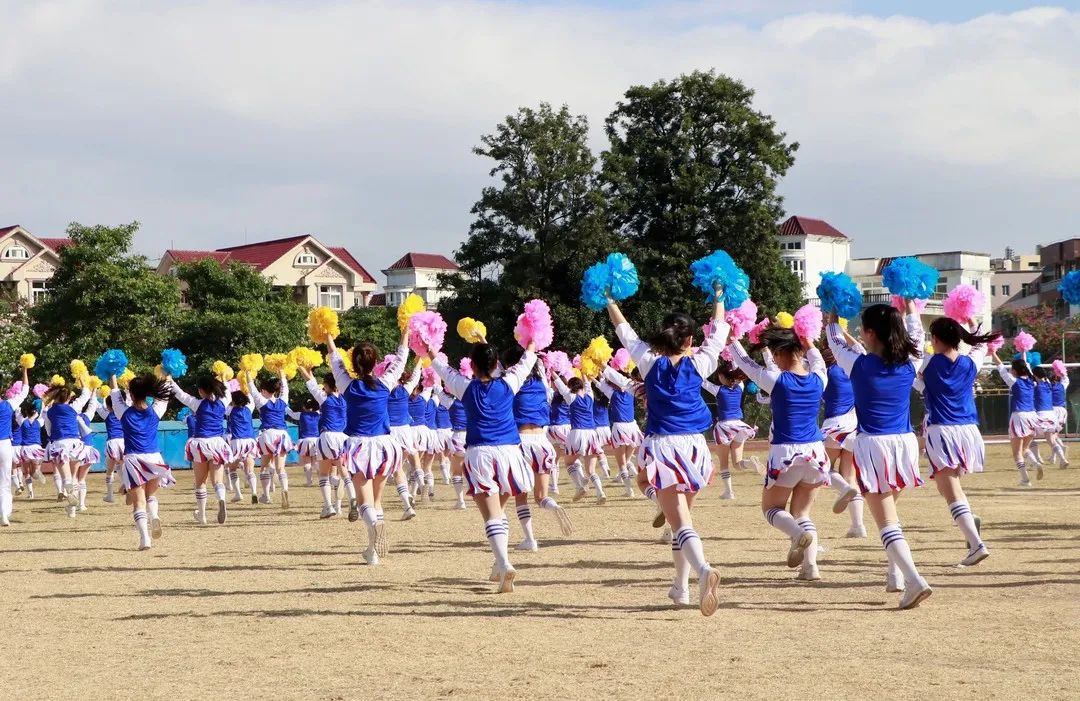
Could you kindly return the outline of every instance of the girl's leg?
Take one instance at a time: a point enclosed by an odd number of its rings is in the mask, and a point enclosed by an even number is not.
[[[658,491],[657,497],[663,513],[673,532],[671,543],[676,573],[676,584],[669,593],[678,604],[687,599],[676,588],[685,584],[684,593],[688,584],[689,570],[695,571],[698,577],[699,597],[699,606],[703,615],[709,616],[716,612],[719,602],[717,590],[719,585],[719,572],[713,569],[705,558],[701,541],[693,526],[690,513],[694,497],[680,492],[674,486]]]
[[[463,457],[458,455],[453,455],[451,461],[451,483],[455,491],[457,501],[455,505],[457,509],[463,510],[467,508],[465,500],[465,489],[463,465],[464,461]]]
[[[451,463],[449,450],[443,450],[438,454],[440,468],[442,475],[444,484],[451,484]]]
[[[427,452],[422,457],[422,467],[424,474],[424,484],[427,496],[429,502],[434,501],[434,485],[435,483],[433,471],[433,467],[436,455],[432,452]]]
[[[255,460],[254,456],[249,455],[244,457],[244,470],[249,487],[251,502],[253,505],[259,503],[259,482],[255,472]]]
[[[791,513],[796,519],[796,523],[808,534],[812,537],[812,542],[804,551],[799,573],[797,579],[808,581],[818,581],[820,577],[817,563],[818,545],[818,538],[816,528],[811,519],[811,508],[819,485],[812,485],[801,483],[793,488],[790,507]]]
[[[559,495],[559,478],[562,465],[566,462],[567,458],[566,452],[560,445],[556,445],[556,461],[550,479],[549,488],[552,494]]]
[[[967,498],[961,486],[959,469],[942,469],[933,477],[940,495],[945,499],[952,517],[968,544],[969,554],[961,564],[965,566],[970,566],[982,561],[991,554],[982,540],[977,521],[969,506]]]
[[[156,495],[159,485],[158,479],[153,479],[144,486],[144,491],[146,498],[146,504],[147,512],[149,517],[150,531],[152,538],[159,539],[162,535],[162,526],[159,513],[159,504]]]
[[[596,494],[597,504],[601,505],[606,503],[606,496],[604,492],[601,478],[597,472],[597,468],[599,464],[599,456],[587,456],[585,464],[585,468]]]
[[[503,509],[503,501],[500,494],[483,494],[477,493],[473,498],[485,523],[485,530],[495,561],[490,580],[498,582],[497,592],[502,593],[510,593],[514,591],[513,583],[516,573],[509,560],[508,549],[508,528]]]
[[[72,460],[68,461],[63,461],[64,477],[64,491],[67,498],[67,513],[69,517],[75,517],[78,509],[79,499],[78,481],[77,480],[79,464],[77,460]]]
[[[568,469],[568,473],[576,488],[576,492],[573,501],[577,502],[584,497],[587,491],[588,479],[584,471],[584,466],[581,457],[577,453],[572,453],[567,455]]]
[[[566,538],[573,534],[573,527],[568,515],[565,511],[549,493],[550,478],[549,474],[542,473],[537,475],[534,490],[534,498],[537,505],[543,510],[550,512],[557,520],[562,533]]]
[[[1030,477],[1027,470],[1024,443],[1024,438],[1010,435],[1010,445],[1015,463],[1020,477],[1020,486],[1030,486]]]
[[[312,456],[309,455],[302,458],[302,467],[305,475],[306,485],[308,487],[314,486],[313,477],[314,479],[314,465],[315,461]]]
[[[138,550],[146,550],[152,547],[152,540],[148,523],[147,504],[147,499],[143,486],[137,486],[130,490],[128,494],[128,501],[132,504],[133,517],[139,536],[139,543]]]
[[[266,453],[261,456],[260,461],[260,466],[259,477],[261,485],[261,492],[258,499],[258,503],[263,504],[271,504],[270,496],[274,469],[274,459],[272,454]]]
[[[868,506],[878,528],[889,563],[889,570],[887,580],[887,591],[904,591],[899,608],[913,608],[933,592],[919,573],[914,563],[910,549],[899,523],[896,507],[896,493],[879,494],[870,492],[865,495]]]
[[[323,460],[319,461],[319,478],[318,482],[323,501],[323,505],[320,517],[322,519],[328,519],[335,515],[332,491],[331,486],[331,476],[334,472],[336,468],[335,462],[331,460]]]
[[[787,511],[788,503],[792,498],[793,489],[775,485],[763,489],[762,493],[761,508],[766,520],[770,525],[784,533],[790,540],[790,545],[787,557],[787,565],[792,568],[797,567],[803,562],[805,552],[813,543],[814,535],[800,524],[793,512]]]
[[[10,440],[0,443],[0,526],[8,526],[10,517],[13,507],[12,478],[13,450]]]
[[[111,458],[107,458],[106,463],[106,472],[105,479],[106,493],[102,500],[106,503],[114,503],[115,496],[114,491],[114,477],[116,470],[117,464],[115,460]]]
[[[374,480],[369,480],[359,473],[352,476],[351,482],[353,483],[359,505],[360,517],[363,521],[367,531],[368,544],[363,554],[365,562],[370,565],[375,565],[379,564],[380,555],[385,555],[385,551],[380,554],[377,546],[378,536],[378,530],[382,527],[378,519],[375,505]]]
[[[399,469],[394,472],[395,486],[396,490],[403,507],[402,521],[410,520],[416,516],[416,512],[411,499],[408,481],[408,477],[405,469]],[[412,457],[409,453],[407,461],[411,463]]]
[[[731,467],[731,460],[732,454],[731,445],[726,446],[722,444],[717,444],[717,453],[719,465],[719,473],[723,489],[720,498],[724,500],[733,500],[735,497],[732,486]]]
[[[66,498],[65,489],[65,481],[63,476],[64,472],[61,462],[53,461],[53,480],[57,495],[57,501],[62,501]]]
[[[227,519],[227,508],[226,504],[227,492],[225,481],[226,470],[224,464],[209,464],[209,479],[213,481],[216,496],[218,505],[217,510],[217,520],[218,524],[224,524]]]
[[[87,510],[86,502],[86,498],[88,490],[88,486],[86,480],[92,466],[88,463],[81,463],[76,466],[75,475],[76,489],[78,497],[78,509],[81,513]]]
[[[286,469],[286,465],[287,455],[275,455],[273,458],[273,466],[277,473],[282,492],[281,497],[281,505],[283,509],[288,509],[290,505],[289,498],[289,490],[288,475]]]
[[[196,507],[194,511],[194,519],[196,523],[203,525],[207,524],[206,513],[206,509],[208,498],[208,492],[206,486],[209,470],[209,465],[205,462],[192,462],[194,481]]]
[[[849,529],[846,535],[850,538],[866,538],[866,529],[864,523],[864,507],[865,501],[863,496],[855,486],[854,463],[854,456],[851,450],[843,450],[840,455],[839,468],[838,472],[834,472],[830,475],[833,480],[839,475],[855,489],[855,493],[851,498],[847,508],[851,522]],[[834,502],[834,511],[836,505]]]
[[[515,549],[521,551],[537,551],[539,547],[534,535],[532,524],[531,510],[529,504],[529,496],[526,492],[514,496],[517,517],[523,532],[523,540],[517,545]]]

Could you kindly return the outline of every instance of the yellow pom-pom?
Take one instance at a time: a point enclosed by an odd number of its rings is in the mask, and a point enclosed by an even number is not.
[[[213,363],[212,367],[212,371],[215,377],[220,381],[224,383],[234,378],[234,371],[226,362],[219,360]]]
[[[837,321],[842,330],[847,331],[849,323],[847,318],[841,318]]]
[[[239,382],[240,387],[240,391],[246,395],[249,394],[249,378],[248,373],[243,370],[238,370],[235,375],[235,379]]]
[[[487,331],[485,324],[470,317],[460,319],[457,325],[457,332],[462,339],[469,343],[482,343],[486,337]]]
[[[30,353],[26,353],[21,355],[19,361],[20,367],[26,369],[31,369],[35,366],[36,362],[36,358],[34,354]]]
[[[433,362],[427,357],[421,357],[419,361],[422,368],[429,368]]]
[[[89,373],[86,365],[82,360],[76,359],[70,362],[69,366],[72,377],[78,381],[83,377]]]
[[[103,385],[101,379],[95,376],[90,376],[87,382],[87,386],[91,391],[97,390]]]
[[[779,312],[776,316],[776,322],[779,327],[785,329],[791,329],[794,325],[794,318],[789,312]]]
[[[97,389],[97,393],[100,399],[104,400],[109,396],[111,392],[111,388],[107,386],[103,385]]]
[[[243,355],[240,360],[240,369],[250,376],[255,376],[264,366],[264,360],[262,355],[257,353],[252,353]]]
[[[933,355],[934,351],[933,344],[929,342],[927,342],[925,346],[925,353],[928,355]]]
[[[321,366],[324,362],[323,354],[316,350],[304,347],[298,347],[289,352],[290,361],[295,365],[310,371],[314,368]]]
[[[51,378],[49,383],[50,387],[61,387],[66,385],[66,380],[61,376],[55,373]]]
[[[120,387],[126,389],[129,385],[130,381],[136,377],[135,373],[129,368],[125,369],[125,370],[121,376],[117,378],[117,382]]]
[[[398,308],[397,313],[397,319],[400,330],[405,330],[412,315],[421,311],[425,311],[426,306],[422,298],[414,293],[410,293]]]
[[[357,373],[355,371],[352,361],[352,353],[351,349],[342,349],[338,348],[338,354],[342,361],[345,368],[349,374],[354,379],[358,377]]]
[[[262,366],[268,371],[274,374],[279,373],[288,361],[288,356],[283,353],[274,353],[263,356],[264,365]]]
[[[592,339],[588,347],[583,354],[583,358],[587,356],[597,364],[603,366],[607,364],[611,359],[613,355],[613,351],[606,338],[601,335]]]
[[[310,313],[308,319],[308,328],[309,336],[315,344],[326,344],[330,338],[336,338],[340,335],[339,320],[338,314],[330,308],[324,306],[313,309]]]

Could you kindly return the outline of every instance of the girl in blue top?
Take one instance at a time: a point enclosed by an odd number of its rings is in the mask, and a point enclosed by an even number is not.
[[[621,343],[636,364],[645,384],[647,417],[644,441],[639,452],[639,469],[643,469],[666,521],[673,531],[672,552],[676,575],[668,595],[678,606],[689,603],[689,577],[691,567],[698,575],[699,607],[703,615],[711,616],[718,607],[719,572],[711,567],[705,557],[701,541],[693,526],[691,512],[695,496],[710,480],[713,469],[710,451],[703,435],[712,425],[712,415],[701,394],[702,381],[715,371],[730,329],[724,318],[723,295],[718,295],[713,311],[713,330],[698,350],[692,351],[695,328],[693,320],[684,313],[670,313],[664,319],[661,329],[647,342],[642,341],[626,321],[618,306],[611,300],[608,305],[609,316]]]
[[[1051,448],[1052,461],[1056,461],[1057,425],[1057,416],[1054,410],[1053,395],[1053,387],[1050,380],[1053,372],[1042,366],[1037,366],[1031,369],[1036,382],[1034,398],[1036,412],[1039,420],[1039,426],[1038,437],[1042,437]],[[1031,448],[1034,459],[1039,466],[1044,464],[1037,442],[1033,441]]]
[[[557,455],[557,462],[550,478],[550,488],[552,493],[557,495],[559,491],[560,464],[567,460],[568,454],[568,440],[571,427],[568,408],[560,396],[556,393],[552,398],[550,404],[549,425],[547,431],[549,438],[556,449]]]
[[[422,386],[425,374],[422,368],[421,373],[422,384],[414,386],[410,395],[408,406],[410,421],[410,429],[414,453],[413,470],[409,480],[413,497],[417,498],[421,496],[425,482],[425,474],[431,470],[432,455],[434,436],[427,423],[429,387]]]
[[[359,506],[356,499],[355,489],[351,479],[344,469],[343,460],[348,437],[345,433],[346,421],[346,404],[337,387],[337,383],[332,372],[324,374],[321,387],[309,370],[300,368],[308,389],[316,403],[318,410],[317,442],[316,451],[319,462],[319,486],[324,504],[319,518],[326,519],[341,513],[341,502],[339,488],[341,480],[345,481],[350,502],[349,519],[354,523],[359,517]]]
[[[214,376],[201,376],[197,382],[198,397],[187,394],[168,376],[166,380],[167,386],[174,397],[192,412],[193,427],[189,431],[189,440],[186,446],[186,457],[193,465],[196,506],[193,516],[196,523],[203,525],[207,524],[206,511],[208,496],[206,481],[212,478],[218,503],[217,522],[223,525],[227,520],[225,476],[225,466],[233,461],[229,446],[224,437],[225,420],[231,396],[222,382]]]
[[[928,425],[925,436],[925,450],[929,460],[931,473],[940,494],[944,497],[954,521],[968,542],[969,552],[961,564],[971,567],[989,556],[989,551],[981,539],[976,521],[960,483],[961,475],[968,472],[983,472],[985,460],[985,446],[979,428],[979,419],[975,404],[974,385],[987,354],[987,343],[999,338],[999,334],[980,335],[974,332],[975,324],[969,319],[967,328],[950,318],[942,317],[934,321],[929,328],[934,352],[923,364],[916,387],[923,395],[928,418]],[[971,347],[967,355],[959,352],[961,341]]]
[[[412,418],[409,411],[409,405],[412,394],[421,381],[422,367],[418,361],[408,377],[402,376],[398,384],[391,390],[388,405],[388,415],[391,434],[401,445],[406,461],[414,472],[421,469],[420,457],[417,448],[417,439],[412,427]],[[403,506],[402,520],[409,520],[416,515],[409,483],[412,473],[405,470],[403,465],[403,470],[399,470],[394,473],[396,489]],[[397,355],[389,355],[376,367],[375,376],[381,377],[386,368],[397,363]]]
[[[92,393],[89,389],[88,383],[83,383],[83,390],[77,395],[67,386],[52,387],[45,395],[45,402],[48,407],[44,413],[44,427],[49,438],[48,457],[61,476],[63,493],[67,503],[66,511],[68,516],[74,518],[77,512],[78,502],[78,492],[75,477],[79,468],[80,458],[84,445],[81,439],[78,417],[89,401]]]
[[[11,490],[12,480],[12,467],[14,460],[14,451],[12,445],[12,431],[15,424],[14,418],[30,390],[27,371],[24,367],[21,387],[13,396],[0,403],[0,526],[8,526],[13,507],[13,498]]]
[[[903,591],[899,605],[901,609],[914,608],[933,593],[915,566],[897,514],[896,497],[905,487],[922,485],[919,469],[919,448],[910,421],[910,399],[923,346],[924,332],[915,302],[907,299],[905,316],[890,305],[872,305],[863,311],[861,321],[864,352],[847,345],[836,315],[832,313],[828,331],[829,346],[837,362],[851,378],[858,421],[858,434],[854,447],[855,476],[877,525],[889,562],[886,591]]]
[[[761,507],[767,521],[791,539],[786,565],[800,568],[796,579],[810,581],[821,579],[817,564],[817,533],[810,514],[817,487],[829,484],[829,459],[818,423],[818,414],[828,378],[824,360],[811,339],[798,337],[794,330],[772,327],[761,333],[761,344],[769,349],[779,370],[768,370],[751,359],[737,340],[729,347],[735,363],[748,378],[769,394],[773,427],[761,503]]]
[[[466,448],[467,422],[467,417],[464,406],[461,400],[448,393],[440,386],[438,393],[440,404],[447,409],[451,425],[450,453],[451,457],[451,480],[457,499],[455,509],[466,510],[464,476],[464,460]],[[459,374],[468,379],[472,379],[473,373],[471,366],[471,361],[467,358],[463,358],[459,365]]]
[[[735,499],[730,468],[735,465],[746,468],[743,458],[744,443],[756,435],[756,427],[750,425],[745,422],[742,406],[745,374],[736,367],[726,361],[721,360],[717,373],[718,385],[704,379],[702,385],[703,389],[716,398],[716,422],[713,430],[719,461],[720,475],[724,490],[719,498],[729,500]]]
[[[607,449],[613,446],[612,441],[610,410],[610,405],[608,397],[602,391],[599,395],[593,390],[593,416],[597,438],[602,449],[602,453],[599,457],[598,465],[602,470],[606,479],[611,479],[611,472]],[[592,383],[598,386],[601,378],[590,378]]]
[[[351,476],[360,506],[359,515],[367,528],[368,546],[363,555],[367,564],[376,566],[389,549],[382,515],[381,496],[385,480],[401,468],[403,460],[402,445],[391,435],[388,408],[391,390],[397,387],[409,356],[404,334],[395,360],[378,378],[373,373],[379,354],[370,343],[358,343],[352,350],[352,364],[357,377],[353,378],[347,370],[332,338],[328,340],[328,356],[337,387],[341,389],[346,405],[346,424],[344,432],[348,435],[345,456],[345,465]]]
[[[140,537],[138,550],[151,549],[153,539],[161,538],[162,531],[156,492],[160,487],[168,487],[176,482],[161,453],[158,442],[158,427],[160,419],[166,412],[171,394],[169,384],[150,375],[132,378],[128,386],[130,405],[121,392],[115,376],[110,378],[111,396],[114,413],[120,421],[124,435],[126,451],[121,477],[123,488],[133,509],[133,518]]]
[[[294,448],[286,426],[286,412],[288,408],[289,394],[288,382],[283,370],[279,370],[279,376],[262,381],[257,389],[253,378],[249,376],[249,395],[259,413],[260,429],[258,441],[261,458],[260,478],[262,486],[262,493],[257,501],[261,504],[271,504],[271,484],[274,474],[278,477],[281,488],[281,505],[283,509],[289,509],[288,478],[285,466],[288,453]]]
[[[287,417],[298,424],[298,438],[295,448],[298,454],[299,462],[304,472],[307,486],[313,486],[312,477],[314,469],[314,464],[318,457],[319,423],[319,404],[312,396],[304,399],[301,411],[297,412],[288,407],[287,412]]]
[[[590,383],[578,377],[572,377],[565,383],[559,376],[553,374],[552,381],[568,408],[571,422],[571,429],[568,439],[568,461],[573,461],[567,470],[577,489],[573,498],[574,502],[580,501],[587,493],[588,486],[591,482],[596,494],[597,504],[602,505],[607,503],[600,476],[596,472],[600,457],[604,455],[603,445],[596,427],[595,401],[593,397]]]
[[[1052,386],[1052,401],[1055,420],[1055,429],[1052,438],[1054,454],[1062,469],[1069,466],[1066,447],[1059,434],[1067,430],[1067,389],[1069,385],[1068,371],[1062,366],[1055,365],[1053,374],[1051,378]]]
[[[854,445],[857,434],[858,421],[851,382],[847,374],[839,365],[829,349],[825,347],[821,353],[827,367],[827,381],[823,399],[824,420],[821,428],[824,438],[824,444],[831,463],[830,486],[839,494],[833,505],[833,512],[839,514],[846,510],[850,513],[851,524],[846,536],[850,538],[866,538],[866,531],[863,519],[864,499],[854,485]],[[843,329],[846,343],[858,353],[865,353],[864,347]]]
[[[537,360],[534,344],[530,343],[520,361],[499,377],[495,377],[499,367],[498,350],[485,342],[473,345],[470,354],[474,375],[473,379],[467,379],[429,352],[435,370],[443,380],[447,391],[462,400],[468,417],[464,471],[469,493],[473,498],[485,522],[485,530],[496,562],[489,579],[498,583],[498,593],[508,593],[514,590],[515,571],[510,563],[508,553],[508,527],[504,514],[504,506],[509,497],[528,493],[533,487],[533,472],[525,462],[513,409],[514,399],[530,374]]]
[[[1009,432],[1011,448],[1020,477],[1020,486],[1030,486],[1030,479],[1025,460],[1039,427],[1039,422],[1034,403],[1035,383],[1024,352],[1021,358],[1012,360],[1011,368],[1004,366],[995,352],[993,358],[1000,376],[1009,389],[1010,397],[1009,401],[1010,415]],[[1042,466],[1036,463],[1039,478],[1042,479]]]
[[[424,372],[427,376],[424,380],[425,387],[422,396],[424,400],[424,423],[426,438],[426,451],[422,458],[423,477],[420,487],[425,488],[429,502],[434,501],[434,477],[433,470],[434,462],[442,454],[442,447],[439,436],[437,423],[438,405],[434,395],[438,378],[435,372],[429,368]]]
[[[79,455],[79,464],[75,476],[77,484],[78,500],[78,511],[83,512],[87,511],[86,499],[88,490],[87,477],[92,466],[101,461],[100,452],[93,446],[93,437],[94,431],[91,425],[99,404],[97,394],[92,392],[90,401],[84,413],[79,414],[77,418],[79,422],[81,438],[83,444],[83,448]]]
[[[557,454],[546,432],[547,424],[550,418],[550,400],[553,393],[545,378],[543,364],[537,361],[514,398],[513,409],[523,455],[534,474],[534,487],[533,494],[536,505],[554,515],[564,536],[572,536],[573,528],[568,516],[555,499],[547,494],[550,476],[556,464]],[[515,494],[516,512],[525,537],[515,549],[525,551],[536,551],[540,547],[533,534],[528,493]],[[518,345],[514,345],[503,354],[503,367],[517,366],[524,354],[524,350]]]
[[[106,434],[105,452],[106,458],[106,473],[105,478],[106,494],[103,498],[104,503],[114,503],[114,476],[122,464],[125,451],[122,428],[118,419],[112,409],[111,396],[106,395],[103,402],[98,404],[98,417],[105,422]],[[102,388],[107,392],[107,388]]]
[[[26,474],[30,475],[31,495],[33,479],[44,479],[40,469],[42,464],[46,459],[46,453],[42,445],[42,428],[38,409],[41,405],[39,398],[23,403],[15,418],[19,426],[20,438],[20,457]]]
[[[611,441],[619,470],[618,479],[624,484],[625,496],[634,497],[633,486],[636,470],[632,462],[633,454],[641,444],[644,437],[637,423],[635,413],[636,404],[634,392],[637,384],[626,374],[609,365],[605,370],[598,386],[608,400],[611,422]]]
[[[440,401],[439,396],[442,392],[441,381],[437,380],[435,391],[431,399],[435,407],[435,425],[437,449],[434,457],[439,463],[444,484],[451,484],[451,470],[450,461],[453,426],[449,414],[449,408]]]
[[[233,490],[232,502],[236,503],[243,500],[238,468],[242,467],[247,480],[253,505],[258,503],[258,483],[255,473],[255,458],[260,453],[253,425],[252,413],[249,407],[250,399],[247,393],[235,389],[230,396],[231,402],[226,412],[227,422],[226,430],[230,438],[229,445],[232,461],[229,468],[230,480]]]

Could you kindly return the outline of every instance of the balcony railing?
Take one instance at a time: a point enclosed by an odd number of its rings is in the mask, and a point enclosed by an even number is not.
[[[888,293],[863,294],[863,306],[865,307],[877,304],[885,304],[890,305],[892,302],[892,295]],[[932,308],[940,308],[947,294],[935,291],[927,301],[927,307]],[[816,306],[820,306],[820,299],[816,298],[812,298],[807,301]]]

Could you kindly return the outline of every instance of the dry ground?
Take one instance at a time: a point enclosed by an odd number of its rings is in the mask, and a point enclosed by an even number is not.
[[[713,486],[694,513],[709,558],[723,572],[723,606],[711,619],[669,606],[670,548],[657,542],[647,501],[613,498],[606,507],[568,505],[579,533],[564,541],[544,514],[536,514],[542,551],[512,556],[520,574],[514,595],[494,595],[485,579],[491,560],[476,511],[450,511],[451,487],[439,486],[438,501],[410,523],[398,523],[399,508],[388,505],[393,550],[378,569],[360,565],[361,525],[317,520],[318,489],[293,487],[293,510],[243,505],[233,509],[228,525],[200,527],[191,522],[190,474],[162,497],[164,536],[149,553],[135,552],[136,536],[127,507],[101,504],[101,476],[92,478],[90,511],[69,522],[51,500],[16,501],[16,524],[0,532],[0,623],[8,658],[0,669],[5,698],[312,698],[316,699],[413,698],[871,698],[1060,699],[1080,697],[1080,469],[1051,469],[1035,489],[1019,489],[1002,448],[994,448],[989,472],[965,480],[994,556],[975,569],[953,568],[966,550],[932,484],[904,496],[901,513],[916,560],[936,592],[924,606],[908,613],[893,610],[898,597],[884,593],[883,553],[877,539],[845,540],[846,517],[832,516],[824,496],[814,513],[824,546],[821,583],[795,583],[781,560],[787,546],[760,516],[757,475],[736,473],[736,502],[721,502]]]

